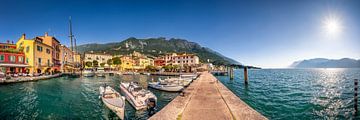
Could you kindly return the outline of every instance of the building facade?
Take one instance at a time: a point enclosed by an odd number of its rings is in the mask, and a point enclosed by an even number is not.
[[[99,67],[101,63],[103,63],[107,64],[107,61],[110,59],[112,59],[112,55],[106,54],[95,53],[91,52],[92,53],[85,53],[84,56],[84,62],[93,62],[95,59],[98,63],[97,67],[98,65]],[[95,66],[94,64],[93,66]]]
[[[56,70],[60,70],[58,69],[52,69],[53,65],[52,56],[51,50],[52,52],[53,47],[46,44],[45,44],[43,39],[36,39],[38,38],[31,39],[27,39],[25,35],[26,34],[23,34],[16,44],[17,48],[18,48],[24,52],[25,56],[25,63],[29,65],[29,66],[27,69],[28,72],[32,74],[37,73],[50,73]]]
[[[61,66],[60,57],[60,48],[61,44],[60,43],[55,37],[51,36],[49,36],[47,32],[46,32],[44,36],[39,36],[34,39],[41,41],[43,41],[41,42],[47,45],[53,47],[50,50],[51,57],[52,57],[51,61],[53,64],[51,69],[54,71],[59,71]]]
[[[62,45],[59,47],[60,51],[60,56],[61,68],[61,72],[73,72],[76,66],[75,67],[74,57],[75,59],[74,55],[73,51],[72,51],[67,47],[64,45]]]
[[[8,74],[22,73],[26,73],[25,68],[29,66],[25,64],[25,55],[22,50],[21,52],[19,49],[17,49],[15,44],[10,44],[9,42],[7,43],[0,43],[0,72]]]

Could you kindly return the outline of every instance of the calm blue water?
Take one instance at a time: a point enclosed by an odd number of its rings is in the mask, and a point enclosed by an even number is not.
[[[105,78],[99,78],[95,77],[91,78],[74,78],[62,77],[43,81],[19,83],[4,85],[0,85],[0,119],[10,119],[8,120],[17,119],[118,119],[118,117],[105,106],[98,97],[99,93],[98,88],[106,83],[107,85],[114,86],[116,90],[120,91],[119,86],[120,81],[137,81],[147,89],[147,81],[154,78],[156,81],[157,77],[140,75],[134,76],[130,75],[128,76],[120,76],[122,77],[108,76]],[[171,93],[150,89],[158,98],[158,101],[157,112],[178,95],[178,93]],[[128,119],[145,119],[149,117],[147,110],[137,111],[127,102],[126,105],[126,113],[125,117]]]
[[[242,99],[242,100],[265,116],[270,119],[283,119],[281,120],[297,119],[360,119],[360,114],[358,113],[355,117],[353,114],[354,110],[353,106],[354,80],[355,78],[360,79],[360,69],[263,69],[261,70],[249,70],[249,82],[248,86],[244,86],[243,70],[235,70],[235,80],[229,80],[229,78],[225,76],[217,76],[220,81]]]

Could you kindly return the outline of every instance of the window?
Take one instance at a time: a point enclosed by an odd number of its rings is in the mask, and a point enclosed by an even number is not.
[[[18,62],[23,63],[24,62],[24,58],[21,56],[18,57]]]
[[[16,58],[15,56],[9,56],[9,61],[11,62],[15,62]]]
[[[41,46],[37,46],[37,50],[41,52],[42,52],[42,47]]]
[[[41,65],[41,58],[38,58],[38,64]]]
[[[30,63],[28,62],[29,60],[27,57],[26,59],[26,63]]]
[[[47,63],[47,65],[50,66],[50,60],[48,58]]]
[[[26,48],[26,52],[28,53],[30,48],[29,47],[28,45]]]
[[[0,61],[4,61],[5,57],[4,55],[0,55]]]
[[[46,51],[46,53],[50,54],[50,49],[47,48]]]

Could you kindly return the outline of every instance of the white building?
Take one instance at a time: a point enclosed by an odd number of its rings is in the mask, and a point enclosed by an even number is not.
[[[96,53],[92,53],[92,52],[90,53],[85,53],[84,58],[84,62],[93,62],[94,60],[98,61],[99,66],[98,64],[99,67],[101,63],[103,63],[107,64],[107,61],[110,59],[112,59],[112,55],[106,54]]]
[[[187,65],[191,66],[199,64],[199,57],[193,54],[182,54],[170,53],[172,54],[167,54],[164,56],[165,60],[165,64],[168,65]]]

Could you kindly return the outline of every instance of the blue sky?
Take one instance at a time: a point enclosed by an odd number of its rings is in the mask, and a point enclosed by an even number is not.
[[[246,1],[238,0],[155,0],[122,0],[112,1],[88,0],[58,1],[48,0],[38,1],[0,0],[0,42],[11,40],[15,41],[24,33],[29,37],[42,35],[46,32],[57,37],[64,44],[69,45],[68,32],[68,18],[72,15],[73,23],[73,30],[79,44],[92,43],[103,43],[120,41],[129,37],[146,38],[152,37],[181,38],[196,42],[219,52],[244,64],[265,67],[285,67],[298,60],[322,57],[336,59],[346,57],[360,59],[360,0],[250,0]],[[342,29],[338,36],[329,35],[324,28],[324,20],[330,16],[336,16]]]

